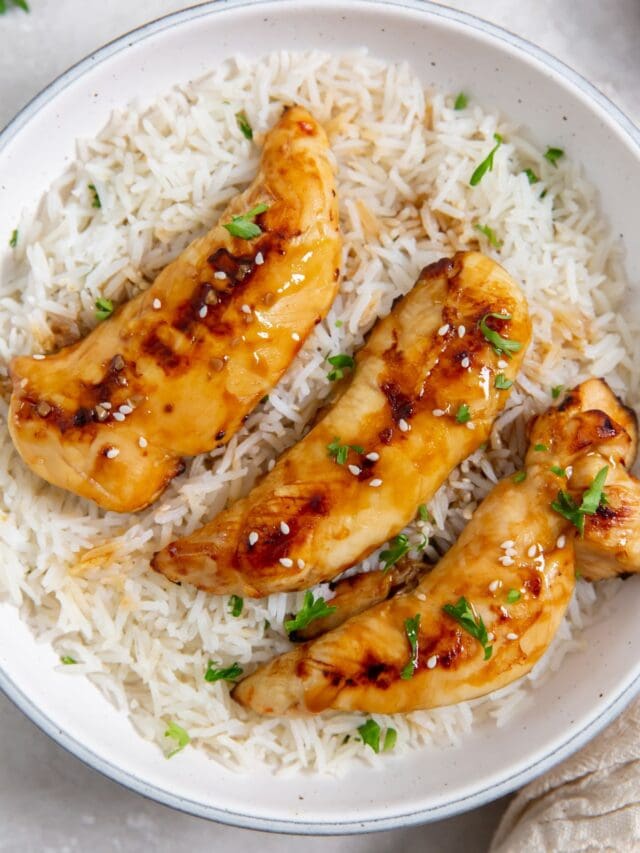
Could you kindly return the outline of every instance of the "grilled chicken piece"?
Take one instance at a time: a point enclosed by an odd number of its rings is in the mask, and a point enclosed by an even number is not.
[[[577,529],[550,506],[565,481],[550,470],[550,465],[577,466],[584,456],[594,457],[598,471],[605,465],[623,465],[633,443],[621,423],[627,412],[600,380],[580,385],[559,408],[550,410],[533,423],[524,481],[502,480],[479,507],[458,541],[412,592],[403,593],[348,620],[340,627],[271,661],[239,684],[233,691],[234,698],[245,706],[266,715],[315,713],[330,709],[386,713],[425,709],[471,699],[502,687],[527,673],[548,647],[563,616],[574,587],[574,540]],[[488,635],[481,642],[443,609],[447,605],[459,605],[462,596],[472,609],[472,620],[482,619]],[[420,619],[415,657],[408,639],[407,620]],[[406,669],[413,657],[416,666],[411,676]],[[521,593],[517,601],[510,601],[510,590]],[[595,399],[603,408],[591,409]]]
[[[355,376],[331,409],[299,444],[287,452],[253,491],[189,537],[172,543],[154,557],[153,567],[175,581],[185,581],[210,592],[259,597],[278,591],[303,589],[332,578],[362,559],[380,544],[399,532],[414,515],[419,504],[430,499],[452,469],[487,438],[494,418],[506,402],[507,392],[494,387],[497,374],[513,381],[531,336],[527,306],[519,289],[503,268],[480,253],[470,252],[439,261],[423,270],[414,289],[396,304],[390,315],[378,324],[356,359]],[[508,339],[514,357],[497,354],[480,327],[484,318],[484,331],[495,340]]]
[[[290,107],[266,137],[260,169],[254,183],[231,203],[219,222],[207,235],[194,241],[157,279],[145,293],[130,301],[78,343],[44,359],[18,357],[10,365],[13,384],[9,428],[16,447],[31,469],[48,481],[95,501],[102,507],[123,512],[141,509],[156,499],[171,479],[183,470],[182,456],[192,456],[226,444],[258,401],[279,380],[311,331],[329,308],[337,291],[341,248],[334,176],[325,132],[304,108]],[[231,235],[224,225],[260,205],[269,208],[254,219],[263,232],[251,240]]]

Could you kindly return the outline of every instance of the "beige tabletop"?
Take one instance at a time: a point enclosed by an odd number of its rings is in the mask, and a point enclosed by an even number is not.
[[[177,813],[130,792],[90,770],[35,728],[11,703],[0,694],[0,851],[64,853],[115,851],[158,853],[173,851],[207,851],[281,853],[377,853],[449,851],[472,853],[485,850],[507,802],[507,798],[455,818],[421,827],[356,837],[304,839],[233,829]],[[544,47],[592,81],[634,119],[640,120],[640,0],[458,0],[444,4],[484,17]],[[14,8],[0,19],[0,127],[39,90],[70,65],[113,38],[145,22],[194,3],[183,0],[30,0],[31,15]]]

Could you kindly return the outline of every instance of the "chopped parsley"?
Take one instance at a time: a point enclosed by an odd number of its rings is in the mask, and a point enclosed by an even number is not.
[[[332,457],[337,464],[344,465],[348,457],[348,453],[350,449],[357,453],[361,454],[364,453],[364,448],[359,445],[355,445],[341,444],[339,437],[334,437],[334,439],[331,443],[327,445],[327,450],[330,457]]]
[[[418,515],[420,520],[434,524],[435,520],[433,516],[429,511],[425,503],[418,506]]]
[[[512,477],[512,481],[516,484],[523,482],[526,478],[527,474],[525,470],[522,470],[515,473]]]
[[[245,214],[232,217],[231,222],[222,225],[232,236],[248,240],[258,237],[263,233],[261,227],[255,223],[255,218],[268,210],[268,204],[260,203]]]
[[[455,416],[456,421],[460,424],[465,424],[471,420],[471,415],[469,406],[465,402],[459,406]]]
[[[235,594],[230,597],[228,604],[230,614],[234,617],[238,617],[241,615],[243,608],[243,598]]]
[[[314,600],[313,592],[307,591],[304,596],[303,605],[293,619],[285,621],[284,626],[288,634],[306,627],[315,619],[327,616],[336,611],[336,606],[328,605],[323,597]]]
[[[545,452],[549,449],[545,444],[539,443],[534,446],[534,450],[540,452]]]
[[[95,301],[95,316],[99,321],[103,321],[110,317],[114,310],[114,304],[112,300],[101,297]]]
[[[444,612],[460,624],[468,633],[480,642],[484,651],[484,659],[487,660],[492,656],[492,646],[488,645],[488,633],[481,616],[475,614],[473,609],[465,597],[460,597],[455,605],[449,604],[445,604],[443,608]]]
[[[327,374],[327,378],[331,381],[341,380],[344,376],[345,369],[354,369],[355,365],[355,360],[351,356],[344,354],[339,354],[334,356],[330,356],[326,359],[334,369]]]
[[[72,657],[68,655],[60,656],[60,660],[62,664],[67,665],[72,665],[77,664],[77,660]]]
[[[499,240],[495,232],[492,228],[487,225],[475,224],[474,228],[485,236],[489,242],[491,246],[497,249],[501,248],[503,241]]]
[[[93,195],[92,207],[98,209],[102,207],[100,198],[97,190],[94,184],[89,184],[88,187],[91,191]]]
[[[408,537],[404,534],[398,534],[389,544],[389,548],[381,551],[380,558],[383,565],[383,571],[386,572],[404,556],[408,553],[411,547]]]
[[[261,404],[265,404],[267,403],[269,399],[269,395],[266,395],[262,397],[259,402]]]
[[[237,662],[231,666],[224,668],[216,668],[215,661],[209,660],[207,669],[204,676],[205,681],[210,682],[215,682],[221,680],[231,681],[236,679],[244,672]]]
[[[335,325],[337,328],[341,328],[343,325],[343,321],[339,319],[335,321]]]
[[[529,167],[522,172],[527,176],[529,184],[532,185],[539,182],[539,178]]]
[[[553,165],[557,167],[557,161],[564,156],[564,150],[557,148],[553,147],[549,147],[544,155],[545,159]]]
[[[454,110],[458,111],[466,108],[468,104],[468,97],[465,93],[461,92],[457,95],[454,105]]]
[[[583,537],[584,531],[585,515],[593,515],[601,504],[605,505],[606,499],[603,490],[608,471],[608,466],[604,466],[598,473],[588,488],[583,493],[580,505],[578,505],[568,493],[562,490],[558,492],[557,499],[551,503],[551,508],[574,525]]]
[[[558,385],[551,388],[551,394],[553,399],[558,399],[558,398],[562,393],[564,391],[565,387],[564,385]]]
[[[496,389],[501,390],[508,390],[513,385],[513,381],[507,378],[504,374],[501,373],[496,375],[494,385]]]
[[[521,594],[519,590],[515,589],[510,589],[507,594],[506,599],[509,604],[515,603],[521,598]]]
[[[550,468],[551,472],[555,474],[560,477],[565,477],[566,475],[566,469],[562,468],[559,466],[554,464]]]
[[[379,724],[370,718],[364,723],[357,728],[364,744],[369,745],[375,753],[379,753],[380,745],[380,738],[381,730]]]
[[[164,736],[173,740],[176,742],[177,746],[165,756],[169,759],[182,750],[188,743],[189,745],[191,739],[188,733],[180,726],[174,722],[169,722],[166,730]]]
[[[12,248],[16,248],[18,241],[18,239],[19,233],[17,229],[14,229],[11,235],[9,242],[9,246]]]
[[[388,751],[392,750],[395,746],[397,741],[397,732],[393,727],[389,727],[386,731],[383,743],[383,751]]]
[[[470,179],[470,186],[477,186],[488,171],[492,171],[493,167],[494,156],[503,141],[502,137],[496,133],[493,135],[496,143],[487,156],[475,169]]]
[[[253,139],[253,131],[251,126],[244,110],[236,113],[235,116],[237,124],[240,130],[246,139],[251,140]]]
[[[27,0],[0,0],[0,15],[6,13],[8,8],[8,3],[19,8],[28,13],[30,10]]]
[[[492,345],[495,352],[499,356],[504,354],[507,358],[511,358],[513,353],[518,352],[522,347],[522,343],[502,337],[499,333],[489,327],[486,322],[488,318],[493,318],[507,321],[511,319],[511,314],[490,312],[484,315],[480,322],[480,330],[487,341]]]
[[[419,653],[418,644],[420,617],[419,613],[412,617],[405,619],[404,624],[406,634],[410,645],[411,653],[410,659],[401,672],[401,678],[407,680],[412,677],[418,664],[418,657]]]

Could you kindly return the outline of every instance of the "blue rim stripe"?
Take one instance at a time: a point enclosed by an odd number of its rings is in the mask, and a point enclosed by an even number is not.
[[[640,675],[634,679],[610,705],[561,746],[500,782],[436,807],[424,808],[391,817],[326,823],[256,817],[250,814],[217,808],[175,795],[117,767],[57,727],[0,668],[0,689],[38,727],[66,750],[89,766],[134,792],[183,812],[234,826],[265,831],[297,834],[340,835],[402,828],[450,817],[485,804],[513,791],[566,758],[585,744],[617,716],[640,691]],[[130,46],[132,42],[138,43],[164,30],[200,17],[223,13],[229,8],[295,3],[299,0],[211,0],[205,4],[185,9],[144,25],[114,40],[71,67],[33,98],[0,133],[0,153],[41,108],[89,70]],[[350,5],[399,7],[454,21],[511,45],[559,74],[592,100],[623,130],[640,153],[640,130],[623,112],[592,84],[568,66],[541,48],[510,32],[469,14],[438,5],[428,0],[357,0]]]

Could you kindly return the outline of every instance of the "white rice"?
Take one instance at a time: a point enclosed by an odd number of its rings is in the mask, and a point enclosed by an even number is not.
[[[281,622],[301,602],[302,594],[278,594],[262,601],[245,601],[241,617],[230,616],[228,600],[172,584],[148,569],[152,552],[201,525],[249,488],[284,449],[299,439],[328,389],[326,356],[356,349],[376,318],[388,312],[394,299],[410,289],[421,267],[459,249],[480,247],[498,258],[525,289],[534,323],[534,341],[507,407],[496,422],[489,447],[465,461],[429,504],[436,523],[408,527],[417,542],[420,527],[436,541],[435,558],[452,543],[492,484],[520,465],[527,419],[551,403],[550,388],[602,374],[629,402],[636,402],[638,383],[637,335],[615,311],[626,285],[617,248],[602,222],[595,192],[567,156],[555,167],[508,121],[474,104],[455,112],[452,95],[426,91],[406,65],[386,64],[360,52],[342,56],[280,52],[254,62],[241,58],[220,67],[204,80],[178,88],[151,104],[137,104],[117,112],[97,140],[79,142],[77,162],[48,190],[38,211],[24,211],[17,226],[20,235],[0,284],[0,383],[13,354],[49,351],[94,325],[94,302],[101,294],[119,302],[138,292],[196,236],[204,232],[255,173],[260,149],[241,135],[234,114],[244,108],[259,140],[287,103],[302,102],[327,126],[338,167],[344,247],[342,288],[326,320],[318,326],[287,375],[227,447],[195,459],[152,508],[131,517],[109,513],[37,480],[17,457],[6,430],[8,393],[0,401],[0,594],[12,601],[36,634],[79,663],[60,667],[60,678],[88,675],[144,736],[167,748],[164,732],[170,720],[188,730],[193,744],[227,767],[246,771],[263,762],[277,772],[344,771],[354,758],[382,761],[353,737],[363,715],[335,714],[300,720],[259,719],[234,706],[226,683],[203,681],[208,660],[250,668],[289,647]],[[377,720],[398,730],[396,752],[461,743],[472,726],[489,718],[503,726],[564,656],[582,647],[582,629],[599,615],[618,582],[580,584],[551,651],[527,678],[475,703]],[[473,189],[468,177],[492,147],[494,131],[504,136],[493,170]],[[489,225],[503,243],[496,253],[473,226]],[[542,179],[531,186],[522,169],[529,167]],[[95,210],[89,184],[95,185],[103,207]]]

